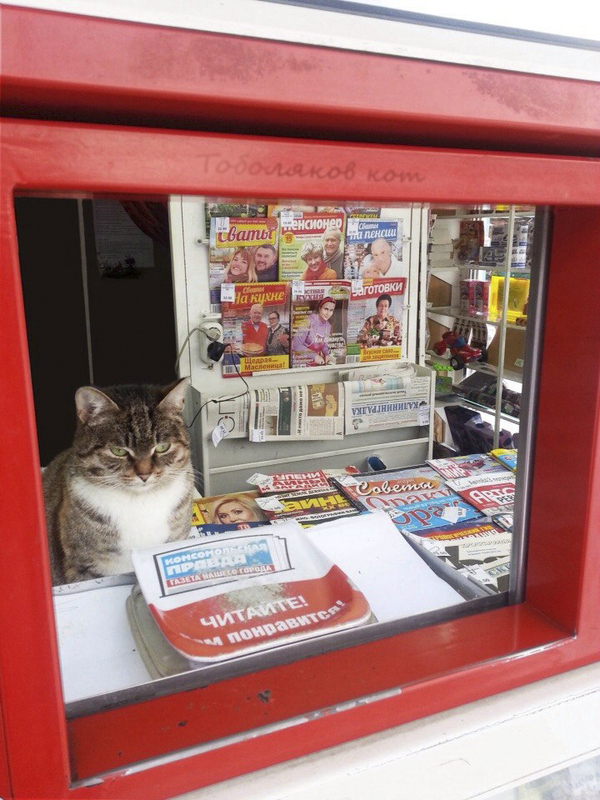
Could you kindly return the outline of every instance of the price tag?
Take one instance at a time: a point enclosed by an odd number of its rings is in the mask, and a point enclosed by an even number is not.
[[[303,294],[305,285],[304,281],[296,280],[292,280],[292,299],[296,299],[298,296]]]
[[[255,442],[265,442],[265,433],[264,429],[251,429],[249,437],[250,441]]]
[[[349,219],[347,225],[347,235],[354,236],[358,234],[358,229],[359,219]]]
[[[216,217],[215,220],[215,229],[217,233],[227,233],[229,230],[229,217]]]
[[[228,429],[224,420],[220,420],[219,424],[213,429],[212,436],[212,440],[215,447],[217,447],[220,442],[229,435],[230,431]]]
[[[255,473],[249,478],[248,478],[246,482],[252,485],[259,485],[269,480],[270,476],[263,474],[259,473]]]
[[[418,425],[423,426],[428,425],[430,420],[430,405],[423,405],[418,408]]]
[[[221,302],[233,302],[235,297],[235,284],[229,283],[223,283],[221,286]]]
[[[464,515],[464,509],[459,508],[455,507],[444,507],[441,516],[443,520],[453,524],[457,523],[461,515],[459,512],[463,512]]]
[[[269,497],[259,497],[254,500],[260,508],[266,511],[280,511],[284,509],[284,505],[280,502],[278,498],[274,496]]]
[[[339,478],[339,483],[344,486],[355,486],[359,483],[354,477],[350,476],[345,476],[340,479]]]
[[[294,211],[281,211],[280,213],[281,227],[289,227],[292,225],[294,218]]]
[[[356,279],[351,281],[352,285],[351,290],[353,295],[356,294],[362,294],[363,290],[363,279]]]

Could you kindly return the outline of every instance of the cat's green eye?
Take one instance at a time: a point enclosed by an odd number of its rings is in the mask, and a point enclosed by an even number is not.
[[[155,452],[161,454],[166,452],[170,449],[171,445],[170,443],[158,443],[155,448]]]
[[[126,456],[128,451],[124,448],[118,447],[115,446],[110,448],[111,453],[116,456],[120,457],[124,457]]]

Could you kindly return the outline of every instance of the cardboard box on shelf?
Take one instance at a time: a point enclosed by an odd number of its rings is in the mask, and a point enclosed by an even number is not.
[[[506,331],[505,343],[504,366],[504,370],[522,375],[524,363],[525,343],[526,330],[521,330],[509,328]],[[499,336],[496,335],[489,346],[488,353],[488,363],[497,367],[499,366]]]
[[[435,275],[431,275],[429,279],[427,298],[427,302],[431,304],[434,307],[450,306],[452,301],[452,284],[442,280]]]

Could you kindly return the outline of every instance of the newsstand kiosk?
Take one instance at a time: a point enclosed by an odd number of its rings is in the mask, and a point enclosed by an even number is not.
[[[302,45],[9,6],[3,8],[2,259],[1,269],[3,530],[1,554],[3,582],[0,609],[0,796],[7,798],[166,798],[263,768],[600,661],[600,359],[598,269],[600,218],[600,83]],[[61,688],[14,208],[15,197],[37,194],[65,197],[126,196],[163,199],[172,196],[307,198],[327,205],[356,198],[376,204],[527,204],[543,208],[545,281],[536,343],[535,412],[522,488],[528,498],[522,584],[505,606],[391,633],[350,647],[335,648],[203,682],[160,683],[143,695],[105,697],[93,707],[65,708]],[[49,253],[44,269],[61,269]]]

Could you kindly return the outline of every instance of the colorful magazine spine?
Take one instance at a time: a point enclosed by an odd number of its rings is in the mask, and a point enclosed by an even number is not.
[[[341,517],[353,516],[359,513],[359,509],[344,493],[334,486],[330,486],[326,489],[314,489],[306,491],[298,491],[271,495],[257,498],[257,502],[272,524],[290,519],[294,519],[304,526],[309,526]]]
[[[226,347],[223,363],[223,377],[234,377],[238,372],[242,375],[250,375],[257,372],[285,369],[289,367],[290,326],[289,319],[289,286],[284,283],[223,284],[221,291],[221,296],[223,331],[223,341]]]
[[[399,359],[402,354],[402,325],[403,305],[406,283],[404,278],[394,280],[378,279],[353,280],[349,306],[347,332],[347,363],[368,362],[373,361]]]
[[[486,454],[474,454],[440,459],[428,460],[427,463],[443,477],[449,480],[478,475],[500,473],[505,469],[502,465]]]
[[[240,522],[236,524],[200,524],[195,526],[195,530],[191,533],[189,538],[203,538],[215,536],[222,534],[245,530],[252,528],[263,526],[268,523],[261,521],[252,521],[248,522]]]
[[[371,511],[382,510],[392,516],[400,509],[407,505],[434,500],[443,499],[455,496],[441,476],[429,467],[424,465],[418,467],[352,475],[346,476],[333,482],[360,508]]]
[[[515,473],[517,469],[517,459],[518,457],[516,449],[503,449],[501,448],[490,451],[490,455],[495,459],[505,468]]]
[[[263,256],[267,256],[275,263],[278,246],[278,228],[276,219],[267,217],[263,218],[255,217],[249,218],[223,216],[210,218],[210,292],[211,310],[218,313],[220,309],[220,288],[223,283],[249,283],[258,281],[257,264],[262,266],[264,261]],[[271,265],[271,280],[275,279],[275,271]]]
[[[292,284],[291,317],[291,367],[311,367],[346,363],[346,335],[347,311],[351,288],[349,282],[343,281],[328,282],[324,281],[311,282],[297,281]]]
[[[345,213],[314,213],[298,211],[281,211],[279,215],[279,279],[283,281],[299,280],[306,281],[312,280],[329,281],[343,278],[345,219]]]
[[[483,519],[483,515],[456,494],[448,490],[448,496],[444,497],[397,506],[390,514],[395,524],[401,531],[422,535],[426,533],[456,526],[458,522],[462,523],[473,522]]]

